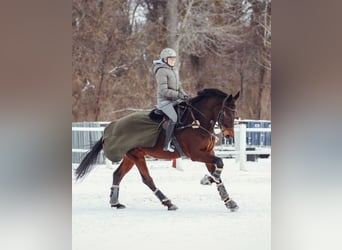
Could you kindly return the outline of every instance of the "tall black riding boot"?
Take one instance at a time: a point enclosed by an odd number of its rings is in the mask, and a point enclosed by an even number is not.
[[[165,141],[163,150],[166,151],[174,152],[174,148],[171,145],[171,136],[172,138],[174,128],[176,123],[175,123],[171,120],[170,119],[169,124],[166,130]]]

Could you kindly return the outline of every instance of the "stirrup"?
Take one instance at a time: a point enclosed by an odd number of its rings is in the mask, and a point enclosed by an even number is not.
[[[166,147],[165,145],[163,149],[165,151],[174,152],[175,150],[173,146],[172,144],[171,146],[171,140]]]

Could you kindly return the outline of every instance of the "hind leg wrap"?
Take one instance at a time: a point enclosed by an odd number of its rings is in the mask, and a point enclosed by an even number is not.
[[[156,195],[163,205],[168,207],[168,210],[175,210],[179,208],[170,202],[172,201],[164,195],[159,189],[156,189],[154,192],[155,196]]]
[[[160,201],[164,204],[165,202],[170,201],[159,189],[156,189],[154,192],[154,193]]]
[[[125,208],[125,205],[119,203],[118,199],[119,193],[119,187],[118,185],[114,185],[111,187],[110,200],[111,207],[114,207],[118,209],[122,209]]]
[[[110,198],[110,204],[113,205],[118,205],[119,203],[118,199],[119,195],[119,186],[117,185],[112,185],[111,189]]]

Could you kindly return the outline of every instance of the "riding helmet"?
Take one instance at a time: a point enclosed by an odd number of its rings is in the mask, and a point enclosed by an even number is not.
[[[161,51],[160,56],[161,61],[163,59],[165,59],[171,57],[175,57],[177,56],[175,50],[174,50],[170,48],[165,48]]]

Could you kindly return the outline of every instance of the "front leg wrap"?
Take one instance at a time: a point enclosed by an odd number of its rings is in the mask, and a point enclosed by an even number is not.
[[[210,185],[215,182],[217,184],[221,183],[221,179],[220,176],[223,169],[223,167],[217,167],[216,165],[215,169],[211,175],[212,176],[206,175],[201,179],[200,183],[203,185]]]
[[[224,185],[222,182],[221,178],[221,174],[223,169],[223,164],[224,166],[222,159],[217,157],[216,160],[215,170],[211,172],[211,176],[207,175],[205,175],[202,179],[200,183],[204,185],[211,185],[212,183],[216,183],[218,192],[226,207],[232,211],[236,211],[239,208],[235,201],[234,201],[230,198]]]
[[[239,209],[239,207],[234,200],[231,199],[228,194],[223,183],[222,182],[217,184],[217,189],[219,192],[219,194],[225,205],[225,206],[233,212]]]
[[[217,189],[219,192],[219,194],[221,198],[224,202],[226,204],[230,199],[225,187],[223,183],[222,182],[217,184]]]
[[[223,169],[223,167],[220,167],[216,166],[216,167],[213,173],[212,172],[212,177],[213,177],[215,182],[218,183],[222,182],[221,181],[220,177]]]
[[[222,159],[218,157],[217,156],[216,161],[215,170],[213,171],[212,176],[213,177],[215,182],[218,183],[222,182],[221,181],[220,177],[223,169],[224,164],[223,163]]]

